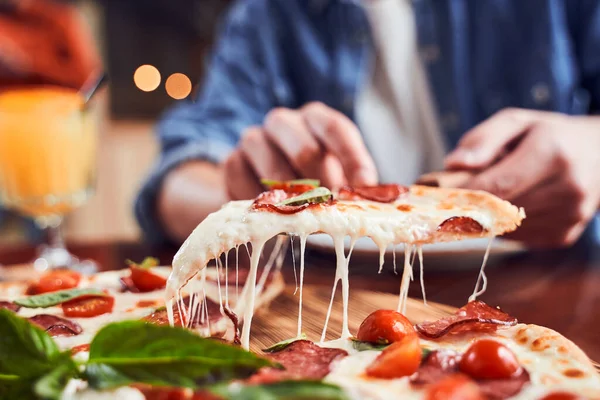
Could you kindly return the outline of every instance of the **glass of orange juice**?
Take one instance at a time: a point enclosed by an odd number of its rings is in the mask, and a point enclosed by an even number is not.
[[[83,98],[76,90],[58,87],[45,86],[9,90],[0,92],[0,199],[4,207],[13,209],[33,219],[38,226],[47,232],[48,242],[41,247],[34,265],[37,269],[60,268],[93,267],[89,262],[82,263],[66,249],[61,233],[60,227],[65,215],[85,202],[92,193],[96,166],[97,131],[91,113],[86,110]]]

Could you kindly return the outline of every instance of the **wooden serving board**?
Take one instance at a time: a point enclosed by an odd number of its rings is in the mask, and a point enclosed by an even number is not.
[[[299,292],[294,295],[295,287],[288,285],[283,293],[272,302],[269,307],[258,311],[253,320],[251,336],[251,349],[256,352],[268,347],[277,342],[296,336],[298,324],[298,306]],[[310,340],[319,341],[321,336],[331,295],[331,288],[326,286],[315,286],[305,285],[303,292],[302,330]],[[349,303],[349,326],[351,333],[355,334],[365,317],[375,310],[382,309],[396,309],[398,301],[398,295],[365,290],[351,289]],[[407,306],[407,316],[412,322],[417,323],[427,320],[435,320],[453,313],[457,308],[430,302],[426,306],[423,301],[409,298]],[[338,286],[328,327],[327,340],[339,338],[341,334],[342,316],[342,300],[341,292]]]

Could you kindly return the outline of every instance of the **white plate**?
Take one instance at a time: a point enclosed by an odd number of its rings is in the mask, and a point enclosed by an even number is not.
[[[480,267],[490,239],[486,238],[470,239],[461,241],[440,243],[423,245],[424,264],[428,267],[436,266],[445,269],[467,269]],[[492,243],[488,263],[495,263],[506,257],[527,251],[525,247],[519,242],[497,238]],[[380,248],[369,238],[365,237],[357,240],[351,257],[368,258],[379,257]],[[308,237],[306,246],[315,251],[330,253],[334,253],[333,239],[327,234],[316,234]],[[395,249],[398,263],[402,262],[404,249],[403,245],[397,245]],[[392,255],[393,249],[391,245],[386,250],[386,264]],[[346,237],[345,241],[346,253],[350,245],[350,238]]]

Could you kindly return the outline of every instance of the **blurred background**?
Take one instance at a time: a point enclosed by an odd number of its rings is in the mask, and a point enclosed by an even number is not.
[[[132,210],[134,197],[158,150],[152,132],[154,120],[170,105],[188,97],[202,77],[205,57],[210,49],[216,25],[230,0],[80,0],[14,0],[0,2],[0,54],[4,52],[4,60],[19,59],[14,45],[29,39],[31,45],[43,46],[38,36],[55,35],[58,43],[67,32],[76,37],[87,56],[96,57],[109,75],[109,85],[95,95],[90,107],[98,128],[98,145],[95,193],[81,206],[69,213],[63,223],[65,235],[69,241],[93,241],[136,240],[140,235]],[[36,243],[42,240],[41,231],[30,221],[13,212],[0,209],[0,244],[5,245],[26,242]],[[52,76],[40,76],[36,74],[9,73],[0,65],[0,90],[40,83],[76,87],[80,84],[76,81],[59,81],[63,77],[72,78],[65,69]],[[63,16],[75,14],[78,24]],[[32,36],[26,39],[20,28],[26,29]],[[43,7],[33,11],[27,8]]]

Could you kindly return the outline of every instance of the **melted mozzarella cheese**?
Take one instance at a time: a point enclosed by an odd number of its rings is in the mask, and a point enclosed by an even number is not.
[[[471,218],[478,222],[486,231],[482,236],[494,232],[494,214],[486,208],[466,207],[462,210],[439,208],[439,199],[411,194],[403,200],[418,208],[418,212],[399,212],[395,204],[384,204],[367,201],[359,202],[339,202],[334,206],[321,208],[313,212],[308,210],[289,215],[251,210],[252,201],[230,202],[217,212],[210,215],[196,228],[177,253],[173,261],[173,271],[168,281],[166,295],[170,322],[173,323],[171,304],[174,298],[179,298],[179,289],[195,276],[212,259],[218,259],[231,249],[250,243],[253,248],[249,275],[242,292],[243,315],[242,344],[248,350],[254,299],[256,295],[256,276],[261,251],[267,240],[282,233],[300,236],[303,241],[308,235],[319,232],[330,234],[333,238],[337,260],[335,281],[332,292],[332,299],[327,314],[322,336],[324,340],[338,280],[342,288],[343,315],[342,338],[349,337],[348,322],[348,299],[349,295],[348,268],[349,255],[345,257],[343,242],[345,236],[349,236],[355,241],[358,237],[369,236],[381,248],[380,269],[383,265],[383,255],[387,246],[399,243],[417,243],[426,242],[434,237],[438,241],[459,239],[455,234],[446,235],[436,230],[442,222],[457,215]],[[406,245],[404,269],[398,309],[405,310],[409,282],[412,278],[411,246]],[[520,211],[515,207],[513,211],[518,215]],[[301,330],[301,320],[298,325]]]

